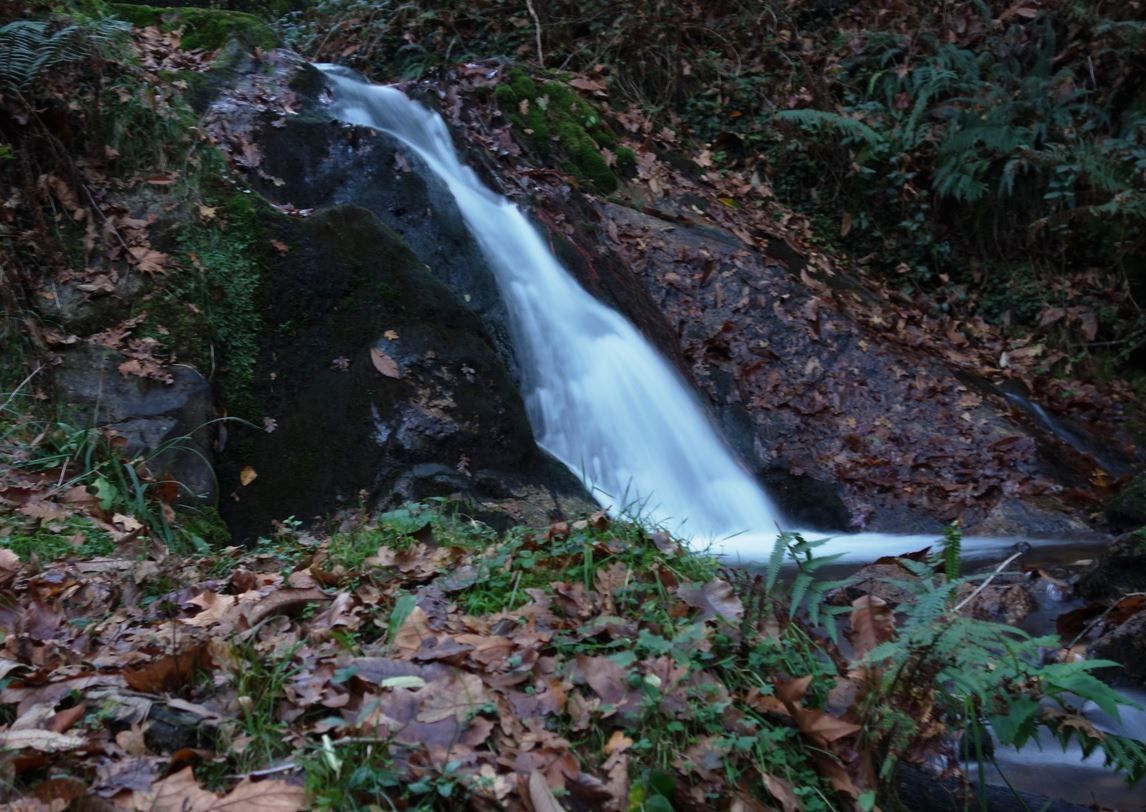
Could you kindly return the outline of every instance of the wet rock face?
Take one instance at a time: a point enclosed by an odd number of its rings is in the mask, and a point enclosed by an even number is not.
[[[1088,654],[1091,658],[1112,660],[1124,666],[1122,671],[1111,668],[1099,672],[1102,678],[1117,684],[1140,684],[1146,681],[1146,612],[1140,612],[1100,638],[1088,647]]]
[[[1105,516],[1112,526],[1119,530],[1135,529],[1146,525],[1146,474],[1139,474],[1130,480],[1107,504],[1104,511]]]
[[[155,476],[169,475],[182,485],[181,496],[185,501],[214,503],[216,496],[216,481],[209,461],[216,429],[212,422],[216,415],[211,387],[199,372],[187,366],[169,366],[170,382],[122,374],[117,367],[128,358],[117,352],[86,344],[61,352],[61,364],[53,370],[53,382],[60,400],[72,405],[86,424],[113,429],[127,441],[122,451],[129,458],[143,456]]]
[[[899,532],[931,532],[957,518],[968,528],[990,518],[984,529],[1005,534],[1089,535],[1084,524],[1064,518],[1060,496],[1067,488],[1061,463],[1039,455],[1040,435],[1001,396],[983,392],[961,380],[955,369],[936,357],[913,352],[869,330],[848,312],[846,302],[857,286],[842,276],[821,280],[801,272],[800,257],[792,251],[788,263],[771,258],[724,230],[703,222],[703,214],[642,211],[611,203],[598,204],[593,222],[600,224],[580,235],[584,248],[619,255],[626,273],[640,280],[675,339],[668,351],[706,399],[732,446],[775,494],[799,493],[789,504],[781,504],[794,524]],[[639,312],[626,311],[650,337],[664,332]],[[809,481],[819,484],[804,495],[796,484]],[[596,263],[608,273],[609,262]],[[992,515],[1000,502],[1009,505]]]
[[[256,149],[248,175],[249,183],[273,204],[294,209],[311,209],[350,203],[367,209],[403,239],[412,252],[457,296],[465,308],[477,314],[502,361],[516,375],[507,315],[493,276],[445,184],[426,168],[418,156],[391,136],[362,127],[349,127],[333,120],[324,100],[325,80],[316,69],[283,52],[276,52],[271,75],[246,76],[206,114],[206,127],[217,137],[240,137]],[[260,109],[259,94],[288,95],[297,114],[283,116]]]
[[[581,487],[564,469],[537,449],[513,381],[487,339],[481,321],[444,286],[398,236],[364,208],[340,205],[303,218],[272,217],[266,227],[290,248],[268,278],[261,309],[267,330],[257,366],[256,398],[272,432],[233,431],[224,469],[227,495],[221,510],[239,538],[266,533],[271,519],[292,515],[307,520],[346,504],[383,504],[462,492],[479,501],[516,497],[528,486],[543,492],[553,510],[570,507]],[[239,469],[250,465],[259,476],[247,486],[237,484]]]
[[[1092,562],[1080,576],[1076,588],[1081,596],[1092,601],[1116,601],[1126,594],[1146,591],[1146,532],[1136,531],[1119,537]]]

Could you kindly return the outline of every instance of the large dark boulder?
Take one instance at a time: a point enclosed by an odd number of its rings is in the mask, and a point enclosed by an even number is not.
[[[1134,685],[1146,682],[1146,611],[1137,614],[1103,635],[1088,647],[1088,655],[1093,658],[1110,660],[1120,664],[1122,669],[1108,668],[1097,672],[1100,677],[1117,685]]]
[[[255,396],[266,431],[231,430],[231,447],[226,451],[224,516],[240,539],[266,532],[270,519],[292,516],[308,520],[360,502],[375,505],[461,493],[478,502],[502,500],[528,504],[536,514],[570,508],[581,494],[580,482],[537,448],[516,385],[494,350],[481,323],[409,248],[403,239],[361,206],[336,206],[305,217],[270,217],[265,228],[288,249],[266,276],[261,311],[264,330],[255,379]],[[258,476],[243,487],[241,470],[250,467]]]

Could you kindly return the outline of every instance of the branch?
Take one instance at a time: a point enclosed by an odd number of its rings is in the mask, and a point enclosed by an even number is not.
[[[1006,566],[1023,554],[1023,551],[1015,553],[1000,564],[990,576],[983,581],[971,594],[952,609],[952,613],[956,614],[965,606],[969,603],[987,587],[995,577],[999,575]]]
[[[535,27],[535,34],[537,55],[539,67],[544,67],[544,58],[541,35],[541,23],[533,4],[532,0],[526,0],[527,9],[534,21]]]

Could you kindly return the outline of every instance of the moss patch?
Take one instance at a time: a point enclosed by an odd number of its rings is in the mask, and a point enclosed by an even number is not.
[[[566,159],[560,162],[562,169],[600,194],[610,194],[617,189],[617,180],[600,151],[616,145],[616,140],[597,110],[566,85],[556,81],[549,81],[539,85],[519,69],[507,76],[495,91],[495,98],[499,106],[508,113],[511,123],[528,137],[530,143],[544,155],[558,154]]]
[[[182,45],[188,49],[216,50],[231,39],[236,39],[248,46],[266,48],[278,47],[280,39],[271,27],[254,15],[235,11],[190,7],[158,7],[149,5],[128,3],[114,3],[109,6],[114,14],[138,27],[155,26],[165,31],[183,28]]]
[[[90,517],[75,515],[43,524],[30,529],[22,529],[9,525],[3,528],[4,535],[0,535],[0,548],[9,548],[23,560],[27,562],[33,553],[42,560],[53,560],[70,556],[89,558],[114,554],[116,549],[115,542],[107,531],[97,525]]]

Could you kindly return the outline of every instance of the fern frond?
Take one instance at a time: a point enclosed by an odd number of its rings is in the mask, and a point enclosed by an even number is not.
[[[797,109],[778,112],[773,117],[778,120],[793,123],[817,131],[827,128],[837,130],[846,137],[862,142],[870,146],[876,146],[884,140],[883,136],[871,127],[855,119],[832,112],[810,109]]]
[[[130,28],[128,24],[118,20],[103,18],[95,20],[71,23],[57,28],[51,21],[19,20],[0,26],[0,91],[23,92],[48,73],[89,59],[108,55],[113,47],[122,42]]]

